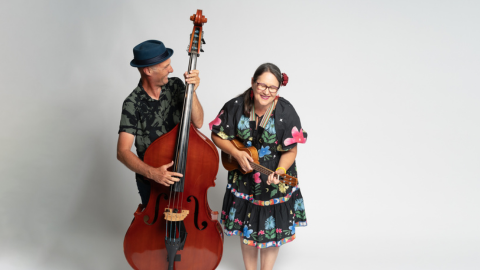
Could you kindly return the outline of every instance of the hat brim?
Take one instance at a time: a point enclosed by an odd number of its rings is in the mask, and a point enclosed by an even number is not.
[[[166,48],[168,54],[166,56],[151,63],[145,64],[137,64],[134,58],[130,63],[131,66],[134,67],[146,67],[156,65],[165,61],[169,59],[173,54],[173,50],[169,48]]]

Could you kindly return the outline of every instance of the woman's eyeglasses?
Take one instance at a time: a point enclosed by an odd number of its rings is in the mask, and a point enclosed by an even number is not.
[[[275,93],[277,92],[279,87],[273,86],[267,86],[267,85],[262,83],[256,82],[257,84],[258,89],[262,91],[266,90],[268,88],[271,93]]]

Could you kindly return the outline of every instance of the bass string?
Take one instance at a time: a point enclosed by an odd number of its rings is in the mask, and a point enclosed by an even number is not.
[[[168,219],[165,219],[166,225],[166,236],[169,236],[169,240],[171,241],[172,231],[172,226],[171,221],[169,225]],[[173,209],[172,203],[172,192],[174,195],[174,189],[172,184],[170,187],[170,192],[168,204],[168,209]],[[177,164],[175,164],[175,167],[177,167]],[[169,231],[171,233],[168,233],[168,229]]]
[[[179,134],[177,142],[177,150],[182,140],[183,141],[189,141],[189,135],[191,116],[191,109],[193,100],[193,96],[194,84],[186,84],[186,94],[184,98],[184,106],[182,114],[182,119],[180,125],[182,128]],[[181,147],[183,151],[177,151],[178,162],[176,166],[181,165],[180,169],[183,176],[181,181],[173,184],[173,186],[178,185],[180,190],[181,194],[179,194],[177,199],[177,192],[173,191],[174,193],[174,205],[177,210],[175,214],[182,213],[183,206],[184,194],[183,190],[185,185],[186,180],[185,173],[188,147],[184,145],[185,148]],[[189,65],[188,69],[188,73],[196,68],[197,53],[190,53]],[[180,238],[181,232],[181,226],[179,221],[175,226],[174,237],[177,235],[177,225],[178,227],[178,234]],[[178,169],[175,171],[180,172]]]

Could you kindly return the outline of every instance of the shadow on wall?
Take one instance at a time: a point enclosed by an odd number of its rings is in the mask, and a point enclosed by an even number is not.
[[[126,185],[125,179],[134,179],[133,174],[128,177],[122,176],[128,169],[118,170],[124,165],[118,164],[115,155],[115,150],[116,139],[84,134],[76,139],[77,145],[82,145],[82,150],[71,151],[75,154],[68,162],[72,163],[84,173],[80,175],[64,174],[62,181],[69,183],[63,192],[71,195],[73,203],[66,212],[68,216],[58,229],[47,249],[43,251],[42,261],[37,265],[40,269],[130,269],[123,255],[123,237],[131,221],[136,205],[129,206],[133,200],[125,199],[132,195],[127,194],[122,186]],[[132,194],[136,193],[136,183],[132,180],[130,185],[133,190]]]

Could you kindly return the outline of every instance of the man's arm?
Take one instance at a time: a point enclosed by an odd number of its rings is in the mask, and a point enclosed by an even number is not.
[[[196,92],[194,90],[193,94],[192,111],[192,121],[194,125],[197,129],[201,128],[203,124],[204,114],[203,109],[198,99]]]
[[[121,162],[127,167],[131,170],[142,175],[159,183],[166,186],[169,186],[175,182],[179,181],[178,177],[182,177],[183,175],[179,173],[167,171],[169,170],[167,169],[173,165],[173,161],[168,164],[162,166],[158,168],[155,168],[145,163],[136,156],[131,150],[134,140],[134,135],[126,132],[120,132],[117,145],[117,159]]]
[[[192,113],[191,115],[193,124],[197,129],[201,128],[203,124],[204,114],[203,109],[201,105],[197,96],[196,91],[200,83],[199,72],[198,70],[191,70],[189,75],[186,71],[184,75],[187,84],[194,84],[193,98],[192,103]]]

